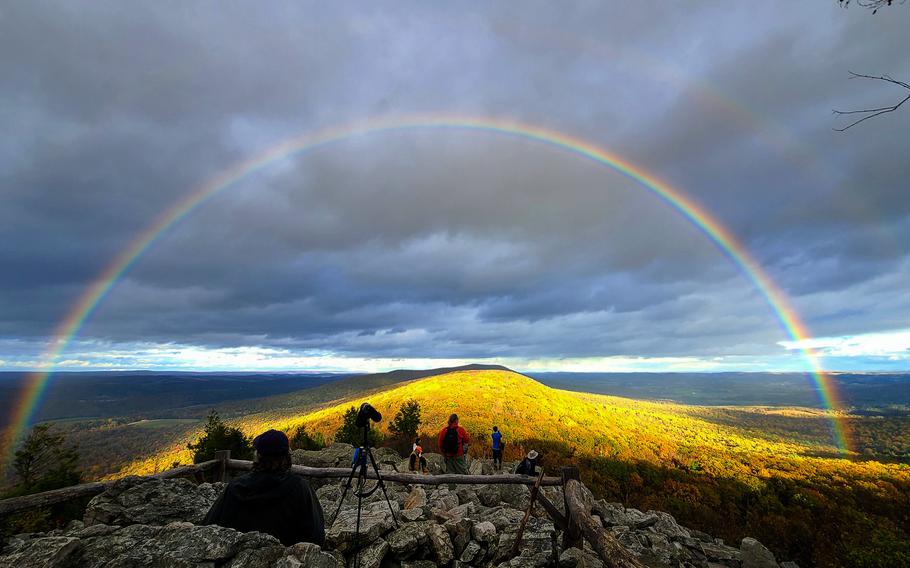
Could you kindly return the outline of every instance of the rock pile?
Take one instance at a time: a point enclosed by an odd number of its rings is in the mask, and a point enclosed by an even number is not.
[[[98,568],[113,566],[221,567],[230,568],[340,568],[357,555],[363,568],[522,567],[596,568],[603,565],[590,548],[561,550],[557,528],[541,510],[529,520],[516,558],[511,553],[518,527],[529,501],[529,489],[522,485],[433,486],[386,484],[398,526],[379,490],[364,501],[359,538],[355,533],[356,499],[348,494],[333,525],[327,527],[326,549],[303,542],[287,548],[271,535],[241,532],[216,526],[197,526],[222,489],[222,484],[195,484],[187,480],[157,480],[133,477],[122,480],[90,502],[82,521],[73,521],[65,529],[10,537],[0,551],[0,568],[29,566]],[[679,526],[671,515],[655,511],[643,512],[598,500],[591,509],[619,541],[649,566],[687,566],[711,568],[778,568],[773,555],[754,539],[745,538],[738,549],[708,535]],[[294,462],[320,467],[349,466],[352,447],[338,444],[318,452],[294,452]],[[336,480],[320,484],[317,493],[327,518],[335,512],[341,497],[340,483]],[[375,456],[383,469],[403,470],[401,457],[384,449]],[[543,488],[554,505],[561,506],[562,498],[558,488]],[[479,473],[489,472],[490,464],[475,460],[471,467]],[[430,455],[430,463],[437,469],[442,460]],[[782,563],[781,568],[794,568],[792,563]]]

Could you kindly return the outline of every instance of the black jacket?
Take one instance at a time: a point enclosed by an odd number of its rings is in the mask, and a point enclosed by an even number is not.
[[[532,460],[526,457],[519,463],[516,469],[516,474],[519,474],[533,476],[537,475],[538,459]]]
[[[322,546],[325,538],[324,519],[322,508],[315,494],[304,479],[289,472],[277,473],[253,472],[239,477],[230,482],[223,493],[213,505],[206,516],[203,524],[214,524],[244,532],[257,531],[273,535],[286,546],[299,542],[310,542]]]

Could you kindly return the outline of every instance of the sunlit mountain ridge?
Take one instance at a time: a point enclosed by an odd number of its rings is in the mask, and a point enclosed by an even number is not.
[[[551,473],[563,464],[579,464],[583,478],[599,496],[641,508],[666,510],[692,525],[732,540],[754,534],[785,556],[827,565],[850,554],[870,554],[877,542],[906,542],[906,521],[902,515],[910,504],[910,466],[843,458],[827,439],[825,427],[835,413],[812,409],[724,408],[700,407],[556,390],[510,370],[478,370],[454,372],[392,385],[346,397],[298,414],[288,408],[259,412],[230,421],[250,436],[272,427],[293,433],[300,426],[329,440],[342,423],[344,411],[367,400],[383,414],[385,420],[374,426],[386,435],[388,423],[403,402],[416,399],[421,405],[423,423],[421,431],[427,451],[435,451],[435,435],[454,411],[474,438],[471,454],[475,457],[490,456],[488,434],[493,425],[499,426],[506,440],[506,460],[514,460],[532,448],[541,452]],[[146,473],[176,460],[188,461],[188,452],[176,445],[169,452],[131,464],[122,473]],[[762,429],[765,420],[807,421],[815,435],[791,436],[787,428]]]

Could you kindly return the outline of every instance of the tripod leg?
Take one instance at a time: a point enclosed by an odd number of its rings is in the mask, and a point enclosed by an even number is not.
[[[371,452],[368,448],[367,452],[371,463],[377,477],[377,482],[382,491],[397,529],[399,526],[394,510],[391,505],[391,503],[386,491],[385,485],[382,478],[379,469]]]
[[[358,500],[356,524],[355,528],[354,559],[353,568],[358,568],[360,564],[360,556],[362,552],[360,549],[360,531],[359,531],[361,520],[362,498],[362,490],[357,491]],[[360,464],[359,483],[358,487],[362,487],[362,486],[366,479],[366,465],[365,460],[361,454],[362,460]]]
[[[339,514],[346,496],[351,487],[351,483],[355,473],[360,463],[360,457],[358,454],[358,459],[352,464],[351,471],[347,480],[338,505],[329,525],[333,524]],[[363,452],[363,448],[361,448],[361,453]]]

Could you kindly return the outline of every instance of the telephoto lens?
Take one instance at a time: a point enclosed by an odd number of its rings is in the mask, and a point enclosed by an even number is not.
[[[355,422],[357,427],[366,427],[371,420],[374,422],[380,422],[382,418],[381,414],[367,402],[366,402],[361,405]]]

